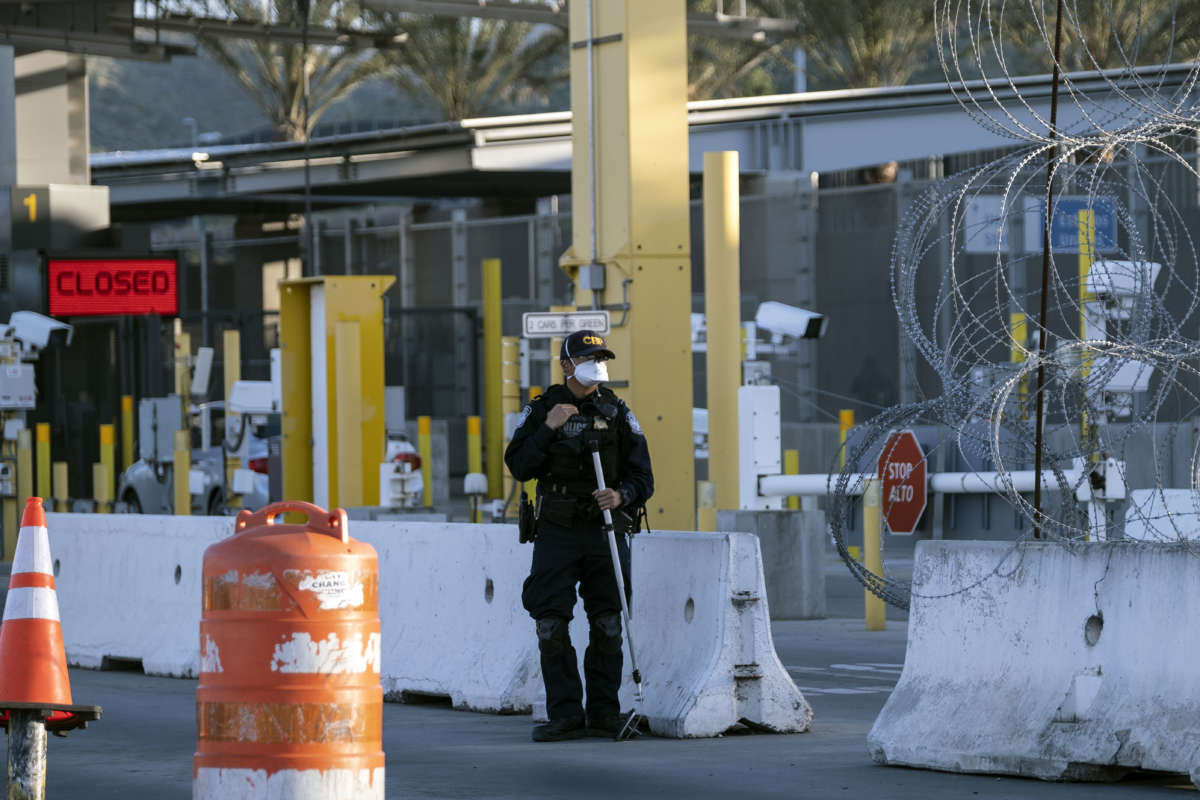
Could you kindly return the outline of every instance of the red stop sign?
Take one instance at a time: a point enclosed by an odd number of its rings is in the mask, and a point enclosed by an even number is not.
[[[892,433],[889,437],[878,460],[878,475],[882,482],[882,510],[889,529],[893,534],[912,534],[926,506],[926,466],[924,453],[911,429]]]

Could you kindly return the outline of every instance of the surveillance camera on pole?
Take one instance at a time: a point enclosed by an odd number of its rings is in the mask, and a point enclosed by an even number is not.
[[[755,322],[758,327],[770,332],[777,341],[786,336],[801,339],[813,339],[822,337],[827,333],[828,321],[826,316],[817,312],[774,301],[760,303],[755,316]]]
[[[41,351],[51,346],[69,346],[73,335],[73,326],[32,311],[18,311],[11,314],[8,325],[3,329],[4,337],[12,339],[19,345],[21,360],[35,360]]]

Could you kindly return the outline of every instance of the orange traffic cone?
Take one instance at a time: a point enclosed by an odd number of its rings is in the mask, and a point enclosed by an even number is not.
[[[0,632],[0,709],[25,705],[70,706],[72,701],[47,529],[41,498],[29,498],[22,517]],[[52,717],[69,716],[63,711],[56,711]]]

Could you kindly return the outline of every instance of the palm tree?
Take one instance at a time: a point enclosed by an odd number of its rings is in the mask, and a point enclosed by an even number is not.
[[[1197,10],[1195,2],[1175,0],[1065,0],[1061,67],[1068,71],[1116,68],[1128,65],[1144,65],[1196,59]],[[1029,2],[1000,4],[996,2],[991,11],[997,21],[1003,25],[1003,37],[1027,60],[1027,69],[1033,72],[1049,72],[1051,67],[1050,53],[1055,29],[1056,0],[1034,0],[1034,8]]]
[[[818,82],[832,88],[850,88],[904,85],[924,64],[924,57],[934,41],[933,10],[930,0],[799,0],[790,4],[801,21],[803,42],[812,74]]]
[[[281,139],[300,142],[310,135],[318,120],[331,106],[365,81],[379,73],[380,64],[376,54],[343,47],[309,46],[306,59],[303,45],[289,42],[231,39],[204,35],[201,40],[218,62],[240,82],[271,121]],[[303,24],[302,14],[293,0],[225,0],[227,14],[240,21],[270,22],[277,25],[298,28]],[[310,12],[310,25],[349,30],[359,24],[360,12],[354,4],[336,0],[313,0]],[[304,99],[304,81],[308,75],[308,108],[306,113]]]
[[[381,54],[387,75],[398,87],[415,100],[431,101],[444,119],[459,120],[518,105],[547,102],[548,91],[567,77],[566,32],[555,26],[487,19],[432,17],[416,17],[405,14],[381,14],[378,18],[384,25],[404,28],[410,34],[403,48]]]
[[[688,38],[688,99],[701,99],[768,94],[792,89],[794,71],[793,52],[800,44],[798,37],[778,37],[760,42],[746,39],[733,39],[693,33]],[[746,4],[749,15],[779,18],[795,18],[797,3],[793,0],[751,0]],[[717,10],[716,0],[688,0],[687,8],[690,13],[711,14]]]

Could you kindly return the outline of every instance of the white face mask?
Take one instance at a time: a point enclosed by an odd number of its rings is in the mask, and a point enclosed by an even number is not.
[[[609,376],[606,363],[591,360],[580,364],[576,365],[573,377],[583,386],[589,388],[598,384],[609,380]]]

